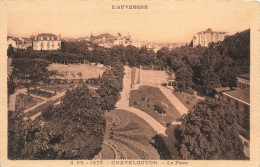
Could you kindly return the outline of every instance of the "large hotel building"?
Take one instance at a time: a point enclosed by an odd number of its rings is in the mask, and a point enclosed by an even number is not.
[[[223,41],[224,39],[228,34],[227,32],[219,32],[211,31],[213,30],[209,28],[205,31],[202,31],[197,33],[196,36],[193,37],[193,47],[195,47],[199,45],[206,47],[210,44],[208,43],[214,42]]]
[[[33,37],[33,50],[57,50],[61,49],[61,39],[60,35],[58,36],[54,35],[56,34],[46,33],[41,33],[43,34],[38,34],[38,36]]]

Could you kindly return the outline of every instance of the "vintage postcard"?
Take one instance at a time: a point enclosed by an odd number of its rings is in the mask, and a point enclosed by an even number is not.
[[[51,166],[77,167],[90,166],[159,166],[169,167],[174,166],[260,166],[259,85],[260,18],[259,1],[189,0],[57,0],[16,0],[8,1],[2,0],[0,4],[0,28],[1,110],[0,167]]]

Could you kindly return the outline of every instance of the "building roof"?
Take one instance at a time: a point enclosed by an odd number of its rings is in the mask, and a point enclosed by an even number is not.
[[[231,91],[226,92],[222,93],[224,94],[241,102],[246,104],[250,105],[250,89],[248,88],[244,88],[246,89],[239,89]]]
[[[197,34],[204,34],[206,33],[217,34],[215,33],[220,34],[226,34],[227,32],[218,31],[214,31],[210,28],[209,28],[205,31],[197,32]]]
[[[215,91],[218,93],[228,91],[232,90],[229,88],[231,87],[218,87],[220,88],[215,88]]]
[[[58,36],[54,35],[56,34],[48,33],[40,33],[42,34],[38,34],[38,37],[37,35],[36,40],[42,40],[40,39],[42,36],[43,40],[48,40],[48,36],[49,37],[49,41],[50,39],[51,41],[53,36],[54,40],[58,40]]]
[[[250,73],[245,73],[247,74],[242,74],[238,76],[238,78],[247,79],[245,80],[250,80]]]

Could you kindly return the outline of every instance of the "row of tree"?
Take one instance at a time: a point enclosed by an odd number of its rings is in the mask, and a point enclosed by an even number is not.
[[[115,107],[116,102],[120,99],[120,92],[122,91],[123,87],[124,69],[123,64],[119,62],[112,66],[110,70],[104,72],[101,78],[101,82],[100,87],[97,91],[97,92],[100,96],[102,99],[102,107],[101,105],[102,110],[113,110]]]

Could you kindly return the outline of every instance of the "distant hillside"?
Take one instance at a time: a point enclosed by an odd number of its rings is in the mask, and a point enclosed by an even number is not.
[[[107,39],[116,39],[116,37],[108,33],[103,33],[105,34],[101,34],[97,36],[94,36],[94,38],[99,39],[105,37]]]

